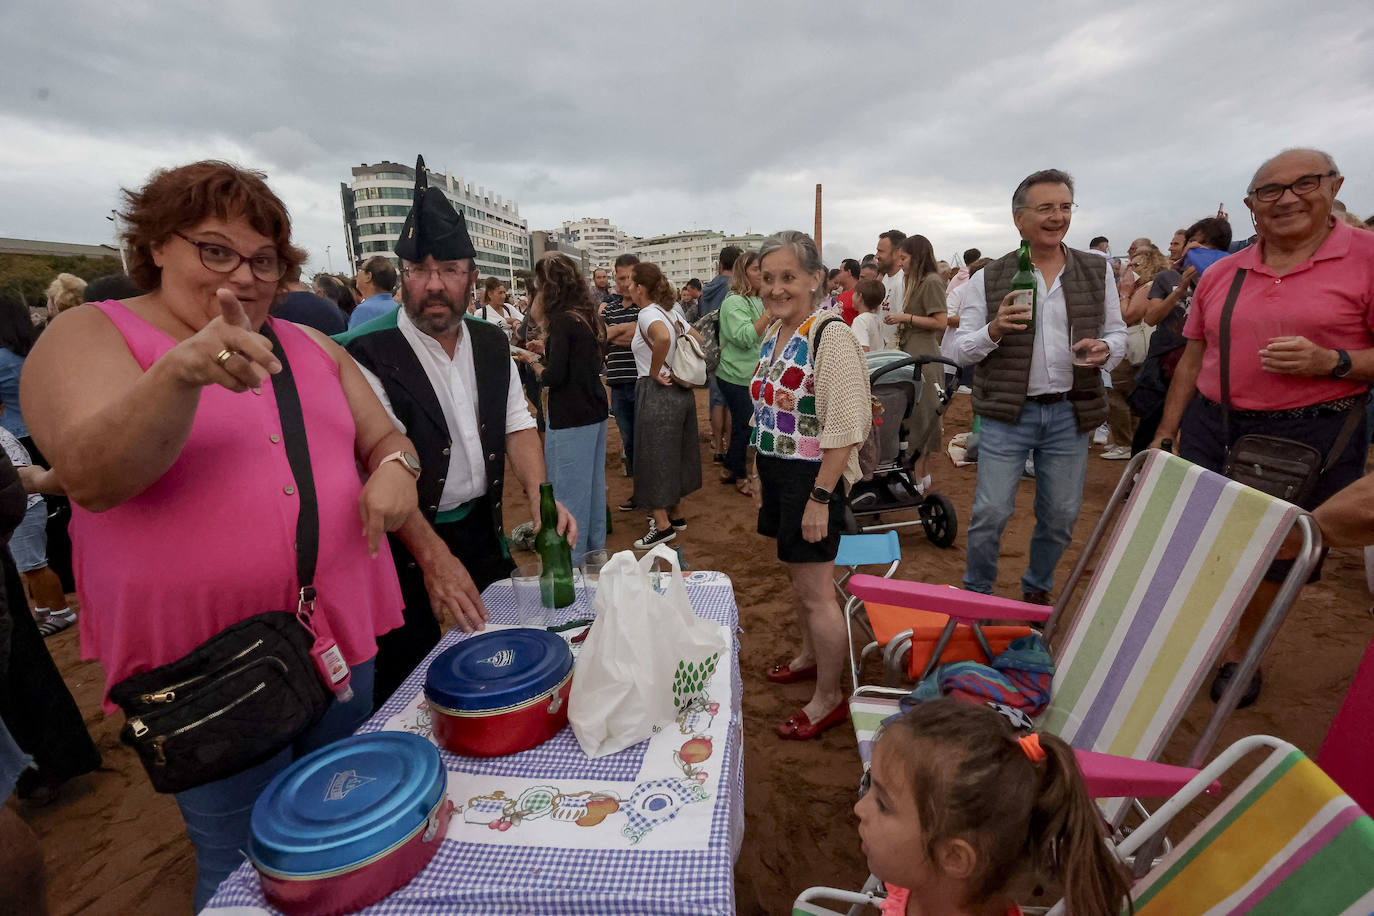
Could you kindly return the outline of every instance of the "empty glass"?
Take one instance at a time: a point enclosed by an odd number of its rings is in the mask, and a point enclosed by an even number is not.
[[[549,610],[545,605],[542,596],[540,578],[542,566],[539,560],[519,565],[511,575],[511,581],[515,596],[517,608],[517,624],[523,626],[545,628],[549,625]]]

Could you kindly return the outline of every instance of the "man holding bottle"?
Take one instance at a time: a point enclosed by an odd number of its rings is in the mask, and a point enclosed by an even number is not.
[[[513,566],[504,535],[502,512],[503,477],[508,453],[538,526],[540,517],[540,485],[547,479],[542,447],[502,331],[464,313],[476,277],[475,254],[464,219],[438,188],[429,188],[422,158],[417,160],[414,202],[394,250],[401,261],[403,308],[351,330],[338,338],[357,362],[390,415],[415,445],[419,456],[411,456],[421,502],[418,510],[391,539],[405,606],[403,627],[379,637],[374,694],[379,707],[440,639],[440,621],[450,620],[466,632],[482,628],[487,617],[479,592],[492,582],[508,576]],[[557,504],[557,531],[575,540],[577,526],[565,508]]]
[[[1054,571],[1071,538],[1081,503],[1091,432],[1107,418],[1101,370],[1113,367],[1124,355],[1126,333],[1111,267],[1096,256],[1063,245],[1075,206],[1071,176],[1057,169],[1034,172],[1019,184],[1012,199],[1013,220],[1023,240],[1021,250],[1002,256],[971,277],[961,297],[956,358],[963,366],[973,366],[973,406],[982,420],[977,484],[969,529],[964,588],[990,594],[995,583],[1002,533],[1014,510],[1017,490],[1027,457],[1033,457],[1036,470],[1035,526],[1030,545],[1028,567],[1020,581],[1024,600],[1050,605]]]

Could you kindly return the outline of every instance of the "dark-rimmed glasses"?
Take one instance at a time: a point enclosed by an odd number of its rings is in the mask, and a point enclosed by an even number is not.
[[[1263,202],[1273,202],[1282,197],[1285,192],[1291,190],[1297,196],[1302,197],[1312,193],[1319,187],[1322,179],[1339,175],[1336,170],[1331,170],[1326,173],[1303,175],[1290,184],[1273,183],[1260,186],[1251,189],[1250,194],[1255,200]]]
[[[447,285],[455,285],[466,280],[471,271],[467,266],[447,266],[439,268],[433,268],[407,267],[403,268],[403,274],[408,281],[420,281],[427,282],[432,275],[437,275],[441,281]]]
[[[202,265],[213,272],[228,274],[236,271],[241,264],[248,263],[253,276],[262,282],[277,282],[284,276],[287,266],[276,253],[246,256],[227,246],[220,243],[196,241],[179,232],[172,233],[197,248]]]

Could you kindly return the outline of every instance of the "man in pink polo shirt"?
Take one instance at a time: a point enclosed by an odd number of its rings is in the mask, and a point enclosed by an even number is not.
[[[1259,238],[1254,245],[1214,263],[1200,279],[1183,332],[1188,341],[1170,387],[1154,446],[1164,439],[1179,440],[1181,457],[1218,472],[1223,467],[1228,447],[1239,437],[1250,434],[1278,436],[1309,443],[1329,458],[1329,464],[1303,508],[1311,509],[1362,476],[1369,436],[1364,420],[1365,401],[1374,372],[1374,233],[1360,232],[1332,218],[1332,204],[1344,181],[1332,158],[1321,150],[1297,149],[1282,152],[1259,167],[1244,200],[1254,216]],[[1211,693],[1217,699],[1234,672],[1287,568],[1276,562],[1245,613]],[[1247,271],[1230,320],[1229,441],[1223,441],[1220,344],[1221,312],[1238,271]],[[1358,422],[1337,455],[1331,455],[1353,410]],[[1253,704],[1260,690],[1258,670],[1239,705]]]

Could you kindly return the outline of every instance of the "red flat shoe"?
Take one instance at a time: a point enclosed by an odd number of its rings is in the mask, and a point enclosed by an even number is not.
[[[815,664],[794,670],[788,664],[780,663],[771,667],[766,673],[766,679],[771,682],[785,684],[815,679],[817,668]]]
[[[812,723],[803,709],[777,727],[780,737],[790,740],[811,740],[826,730],[848,719],[848,704],[842,701],[817,723]]]

